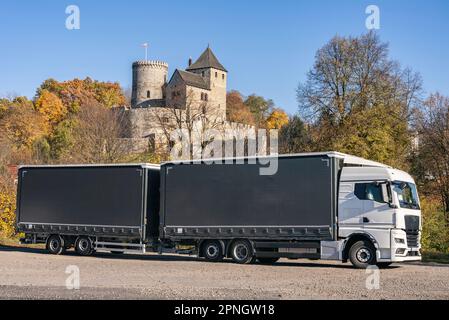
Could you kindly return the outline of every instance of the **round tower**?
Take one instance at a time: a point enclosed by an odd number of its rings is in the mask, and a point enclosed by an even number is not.
[[[147,107],[146,101],[157,99],[164,99],[164,88],[167,81],[168,69],[168,64],[160,61],[138,61],[133,63],[132,102],[132,108],[143,107]]]

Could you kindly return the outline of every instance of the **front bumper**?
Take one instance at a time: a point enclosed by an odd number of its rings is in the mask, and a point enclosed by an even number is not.
[[[402,262],[421,261],[422,259],[420,251],[421,247],[420,242],[420,234],[417,242],[418,246],[416,247],[409,245],[407,238],[407,234],[404,230],[396,229],[392,229],[390,234],[392,235],[390,239],[391,243],[390,257],[381,258],[379,255],[377,261],[380,262]],[[396,239],[403,239],[403,243],[397,243]]]

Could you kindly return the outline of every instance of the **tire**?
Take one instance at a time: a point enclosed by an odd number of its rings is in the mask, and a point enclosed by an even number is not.
[[[55,255],[62,255],[65,250],[65,245],[64,240],[61,236],[57,235],[51,235],[47,240],[46,244],[46,248],[49,253]]]
[[[205,241],[203,245],[202,246],[202,255],[207,261],[212,262],[219,262],[223,260],[224,256],[224,254],[222,246],[220,242],[216,240],[212,240],[208,241]]]
[[[254,262],[255,260],[254,251],[250,242],[246,240],[238,240],[234,242],[233,243],[231,247],[231,256],[234,262],[240,264],[249,264]]]
[[[257,258],[257,259],[261,264],[265,264],[269,265],[274,264],[281,258],[275,257],[270,258],[266,257],[262,257],[264,258]]]
[[[380,268],[387,268],[393,263],[389,262],[379,262],[381,263],[377,263],[377,266]]]
[[[366,269],[368,266],[376,264],[376,251],[373,245],[370,241],[362,240],[357,242],[352,245],[349,251],[349,256],[350,260],[354,267],[361,269]]]
[[[92,255],[93,251],[94,253],[92,242],[88,237],[82,236],[80,237],[78,237],[75,242],[75,249],[76,253],[82,256],[87,256]]]

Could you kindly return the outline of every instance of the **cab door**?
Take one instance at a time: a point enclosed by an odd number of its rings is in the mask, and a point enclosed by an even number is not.
[[[394,223],[394,216],[391,211],[392,209],[389,204],[384,198],[382,189],[383,187],[381,182],[372,181],[372,182],[355,183],[354,188],[354,194],[363,204],[363,209],[361,217],[364,228],[376,228],[391,227]]]
[[[363,222],[364,206],[363,201],[360,201],[356,196],[354,192],[354,182],[341,182],[339,189],[339,224],[340,228],[363,228]]]

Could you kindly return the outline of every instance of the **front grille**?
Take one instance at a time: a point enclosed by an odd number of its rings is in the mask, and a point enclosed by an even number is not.
[[[405,218],[405,226],[407,238],[407,245],[409,248],[418,247],[419,245],[419,237],[420,221],[420,217],[418,216],[407,215],[403,218]]]
[[[405,221],[405,229],[408,230],[419,230],[420,226],[420,217],[418,216],[407,215],[404,217]]]
[[[416,231],[406,230],[407,240],[407,245],[409,248],[418,247],[419,245],[419,231]]]

